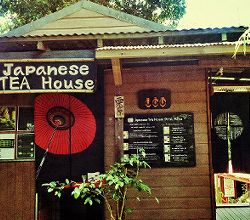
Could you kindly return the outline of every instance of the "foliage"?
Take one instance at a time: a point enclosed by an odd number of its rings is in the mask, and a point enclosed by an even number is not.
[[[247,185],[248,184],[244,183],[241,185],[242,191],[242,195],[240,197],[236,198],[229,198],[229,203],[238,203],[236,204],[248,203],[250,202],[249,199],[249,194],[248,190]]]
[[[127,0],[92,0],[93,2],[104,5],[108,7],[116,9],[136,16],[155,21],[160,22],[164,22],[169,21],[168,24],[176,25],[179,19],[184,15],[185,11],[185,0],[139,0],[135,1]],[[11,16],[14,25],[10,25],[8,29],[20,26],[42,17],[49,14],[57,11],[69,5],[79,1],[80,0],[0,0],[0,13],[4,16]]]
[[[77,2],[77,0],[1,0],[0,11],[0,15],[1,13],[4,17],[8,17],[7,16],[12,19],[13,24],[7,28],[9,28],[9,29],[17,27],[25,24],[37,19],[61,9],[66,6],[71,4],[75,2]]]
[[[113,164],[108,171],[100,175],[98,180],[90,180],[79,183],[72,181],[67,180],[62,183],[55,181],[48,183],[42,185],[48,188],[46,189],[49,193],[53,192],[55,196],[57,196],[60,198],[63,192],[67,188],[72,187],[72,194],[75,199],[81,199],[84,205],[96,203],[100,203],[104,201],[106,205],[110,215],[110,220],[122,220],[126,213],[132,212],[131,208],[126,207],[127,193],[129,188],[133,188],[140,192],[145,192],[149,195],[151,195],[151,190],[150,186],[146,184],[143,180],[139,178],[139,173],[141,168],[149,168],[149,165],[144,161],[139,158],[145,158],[145,154],[144,150],[140,150],[137,154],[128,157],[122,156],[121,161]],[[140,201],[139,196],[136,200]],[[158,202],[157,197],[156,200]]]

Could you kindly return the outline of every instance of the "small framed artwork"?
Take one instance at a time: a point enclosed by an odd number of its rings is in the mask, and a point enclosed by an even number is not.
[[[15,107],[5,106],[0,106],[0,131],[4,131],[15,130],[16,126],[16,109]]]
[[[34,111],[33,107],[19,107],[18,128],[19,132],[21,130],[29,131],[33,132],[34,130]]]

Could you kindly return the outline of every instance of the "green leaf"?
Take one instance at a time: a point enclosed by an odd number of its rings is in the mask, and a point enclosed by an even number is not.
[[[120,187],[119,184],[116,184],[115,187],[116,190]]]
[[[49,193],[53,191],[55,189],[51,188],[48,188],[47,192],[48,190],[48,194]]]
[[[52,182],[50,182],[49,185],[51,187],[56,187],[57,183],[54,181]]]
[[[84,202],[84,205],[88,204],[91,205],[93,204],[93,202],[91,198],[92,197],[87,197]]]
[[[62,193],[61,192],[57,192],[59,193],[57,194],[58,198],[61,198]]]
[[[128,214],[132,213],[133,211],[133,209],[131,208],[125,208],[124,212]]]
[[[79,188],[75,188],[73,192],[72,192],[74,196],[75,199],[77,199],[80,195],[81,192]]]
[[[98,203],[99,204],[101,204],[101,200],[98,198],[94,198],[94,201]]]
[[[43,186],[49,186],[49,183],[45,183],[43,184],[41,185]]]
[[[144,159],[146,157],[146,153],[144,149],[140,149],[139,151],[141,154]]]
[[[95,190],[97,194],[100,194],[98,195],[102,194],[102,190],[98,188],[95,189]]]

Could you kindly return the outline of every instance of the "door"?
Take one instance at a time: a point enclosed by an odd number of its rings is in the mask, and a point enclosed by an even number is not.
[[[212,130],[211,134],[212,140],[212,156],[213,168],[215,176],[215,193],[217,206],[224,205],[248,204],[247,183],[236,177],[241,177],[246,174],[250,174],[250,165],[249,161],[250,155],[250,125],[249,108],[250,98],[249,93],[215,93],[211,98],[212,126]]]
[[[103,93],[101,89],[97,92],[92,94],[65,94],[61,93],[45,94],[38,95],[35,100],[35,111],[34,115],[35,125],[36,161],[36,186],[38,198],[37,215],[39,220],[77,220],[82,219],[101,220],[103,215],[102,205],[85,206],[81,200],[75,200],[71,195],[70,190],[64,190],[61,198],[59,199],[48,193],[46,189],[42,184],[52,181],[57,181],[64,182],[66,178],[79,182],[83,181],[83,177],[90,176],[97,172],[103,172],[104,167],[103,130],[104,111],[103,106]]]

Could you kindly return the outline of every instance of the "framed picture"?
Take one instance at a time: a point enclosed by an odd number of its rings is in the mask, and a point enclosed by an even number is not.
[[[5,106],[0,106],[0,131],[4,131],[15,130],[16,126],[16,109],[15,107]]]
[[[19,107],[18,128],[18,130],[33,131],[34,129],[34,109],[31,107]]]

